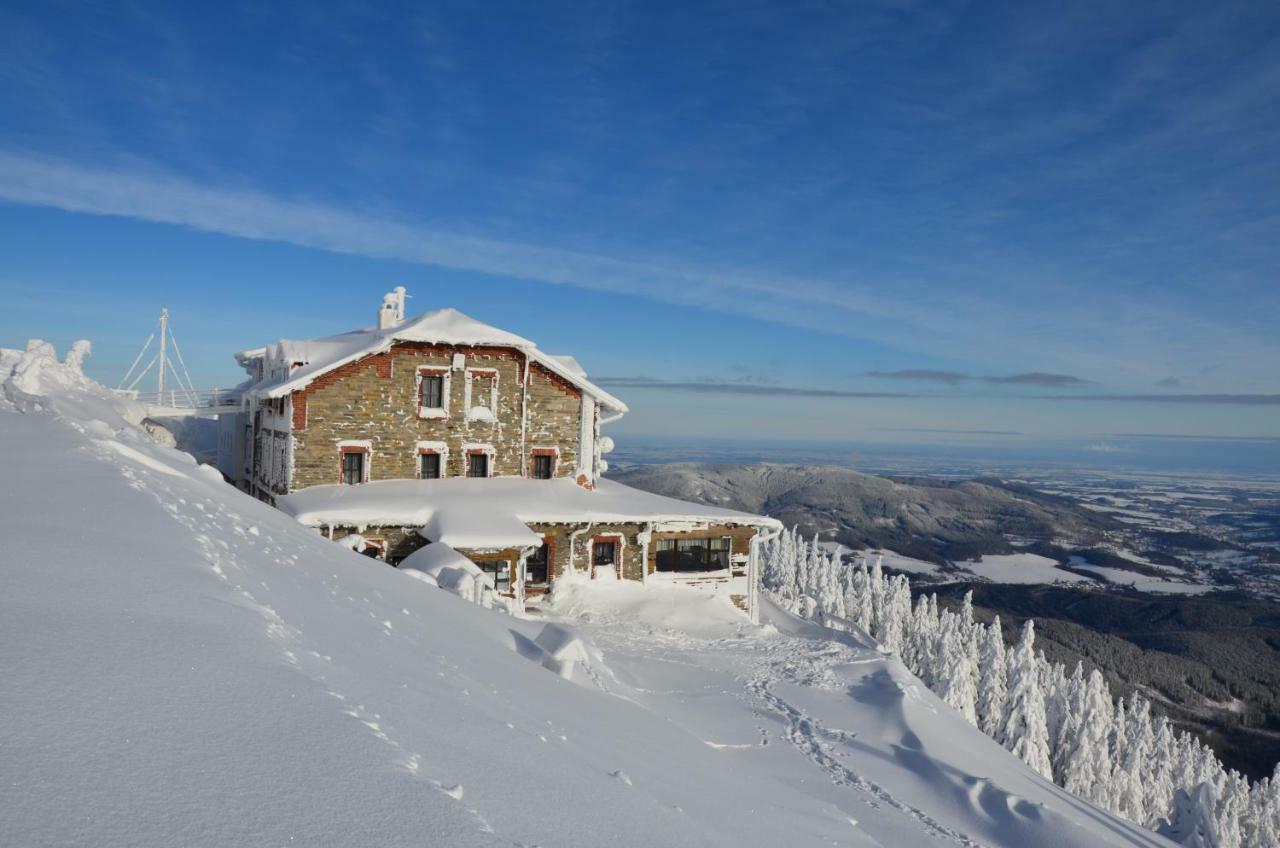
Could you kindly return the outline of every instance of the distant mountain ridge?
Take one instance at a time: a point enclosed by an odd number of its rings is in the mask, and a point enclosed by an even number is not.
[[[769,515],[784,523],[855,548],[887,548],[914,558],[942,563],[1013,551],[1009,537],[1033,540],[1064,540],[1081,547],[1093,544],[1118,524],[1110,517],[1081,507],[1071,501],[996,480],[949,481],[925,478],[884,478],[837,466],[771,464],[736,465],[683,462],[623,470],[608,475],[625,484],[664,495]]]

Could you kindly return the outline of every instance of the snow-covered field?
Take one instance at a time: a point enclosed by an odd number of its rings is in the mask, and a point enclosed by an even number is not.
[[[767,624],[754,628],[726,602],[680,586],[568,585],[539,617],[517,619],[477,606],[335,545],[226,484],[184,454],[152,443],[129,419],[137,415],[38,349],[23,357],[0,353],[0,381],[16,366],[0,400],[0,439],[11,448],[0,498],[0,531],[6,541],[0,607],[0,845],[543,845],[1157,846],[1172,843],[1109,816],[1048,783],[960,718],[877,647],[766,609]],[[545,669],[534,643],[550,618],[581,629],[589,659],[569,681]]]
[[[978,560],[961,564],[965,569],[982,578],[1001,583],[1036,584],[1045,584],[1059,582],[1087,582],[1088,578],[1058,568],[1055,560],[1039,555],[1025,552],[1005,555],[984,555]]]
[[[1212,585],[1198,584],[1152,576],[1143,575],[1132,571],[1090,564],[1081,557],[1072,557],[1072,567],[1096,574],[1111,583],[1130,587],[1146,592],[1172,594],[1204,594],[1215,589]]]

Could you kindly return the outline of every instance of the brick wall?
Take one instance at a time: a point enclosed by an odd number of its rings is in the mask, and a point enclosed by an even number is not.
[[[509,348],[434,345],[399,342],[387,353],[372,355],[329,372],[292,396],[294,443],[291,489],[340,482],[339,441],[368,440],[371,444],[369,479],[413,479],[417,474],[418,441],[444,442],[448,449],[443,471],[448,477],[465,475],[465,446],[483,444],[493,446],[492,476],[527,476],[533,448],[553,449],[558,457],[553,470],[556,477],[572,476],[577,459],[580,395],[574,386],[534,364],[530,369],[525,437],[521,443],[521,418],[524,407],[523,353]],[[418,375],[423,367],[448,374],[448,417],[419,418]],[[464,407],[469,393],[474,406],[488,406],[490,385],[496,385],[497,396],[493,420],[472,417]],[[470,394],[467,390],[467,371],[452,369],[455,352],[465,355],[465,367],[477,370]]]

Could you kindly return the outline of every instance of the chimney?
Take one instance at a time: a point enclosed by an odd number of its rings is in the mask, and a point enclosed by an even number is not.
[[[393,293],[388,293],[384,295],[383,301],[378,311],[378,315],[377,326],[379,330],[385,330],[395,326],[398,322],[396,316],[396,295]]]
[[[378,311],[378,320],[377,325],[378,329],[383,330],[396,326],[404,320],[405,309],[406,289],[402,286],[398,286],[391,292],[385,294],[381,305]]]

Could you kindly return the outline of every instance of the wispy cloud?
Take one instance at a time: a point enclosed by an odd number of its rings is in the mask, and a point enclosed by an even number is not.
[[[1104,394],[1082,395],[1058,395],[1044,396],[1049,400],[1093,401],[1112,402],[1138,402],[1188,404],[1231,405],[1255,406],[1262,405],[1280,405],[1280,394],[1188,394]]]
[[[680,392],[797,397],[830,398],[907,398],[920,396],[900,393],[855,391],[839,389],[813,388],[773,385],[745,382],[705,381],[673,381],[641,376],[633,377],[604,377],[593,379],[599,384],[613,388],[634,388],[657,389]]]
[[[602,385],[618,388],[658,389],[684,392],[836,398],[915,398],[941,401],[993,397],[993,395],[970,393],[949,395],[860,391],[834,388],[802,387],[708,380],[675,381],[645,376],[605,376],[594,380]],[[1256,406],[1261,405],[1280,405],[1280,394],[1117,394],[1055,395],[1030,394],[1020,396],[1028,400],[1059,401],[1138,402]],[[922,429],[918,432],[931,432],[934,430]]]
[[[142,165],[124,169],[83,165],[24,153],[0,152],[0,200],[91,214],[118,216],[252,239],[281,242],[328,251],[464,270],[698,307],[767,322],[880,343],[888,348],[943,358],[980,359],[998,368],[1003,360],[1070,365],[1082,378],[1043,370],[1005,376],[973,377],[955,372],[934,372],[934,382],[973,380],[1031,386],[1066,387],[1091,378],[1132,386],[1168,367],[1155,361],[1193,361],[1208,349],[1247,379],[1276,348],[1275,338],[1161,305],[1091,300],[1087,308],[1023,304],[956,285],[923,297],[895,289],[902,275],[859,279],[796,276],[759,267],[747,269],[702,263],[678,257],[606,255],[430,228],[405,218],[277,195],[223,182],[202,183]],[[1253,380],[1237,378],[1238,387],[1268,386],[1266,374]],[[1124,325],[1099,320],[1099,313],[1128,315]],[[921,268],[922,275],[936,276],[936,269]]]
[[[866,372],[866,376],[878,378],[941,383],[952,385],[972,379],[970,375],[954,371],[917,369],[906,369],[893,371],[882,371],[874,370]]]
[[[1280,443],[1280,437],[1270,436],[1241,436],[1202,434],[1117,433],[1116,434],[1106,434],[1113,438],[1153,440],[1182,441],[1244,442]]]
[[[943,428],[885,427],[874,429],[880,432],[892,432],[934,434],[981,435],[1016,436],[1024,435],[1022,431],[975,429]]]
[[[1062,387],[1085,384],[1091,382],[1072,375],[1037,372],[1029,372],[1010,375],[973,375],[960,372],[940,370],[906,369],[894,371],[867,371],[866,376],[885,379],[906,380],[940,383],[950,385],[971,381],[993,384],[1003,384],[1045,387]]]

